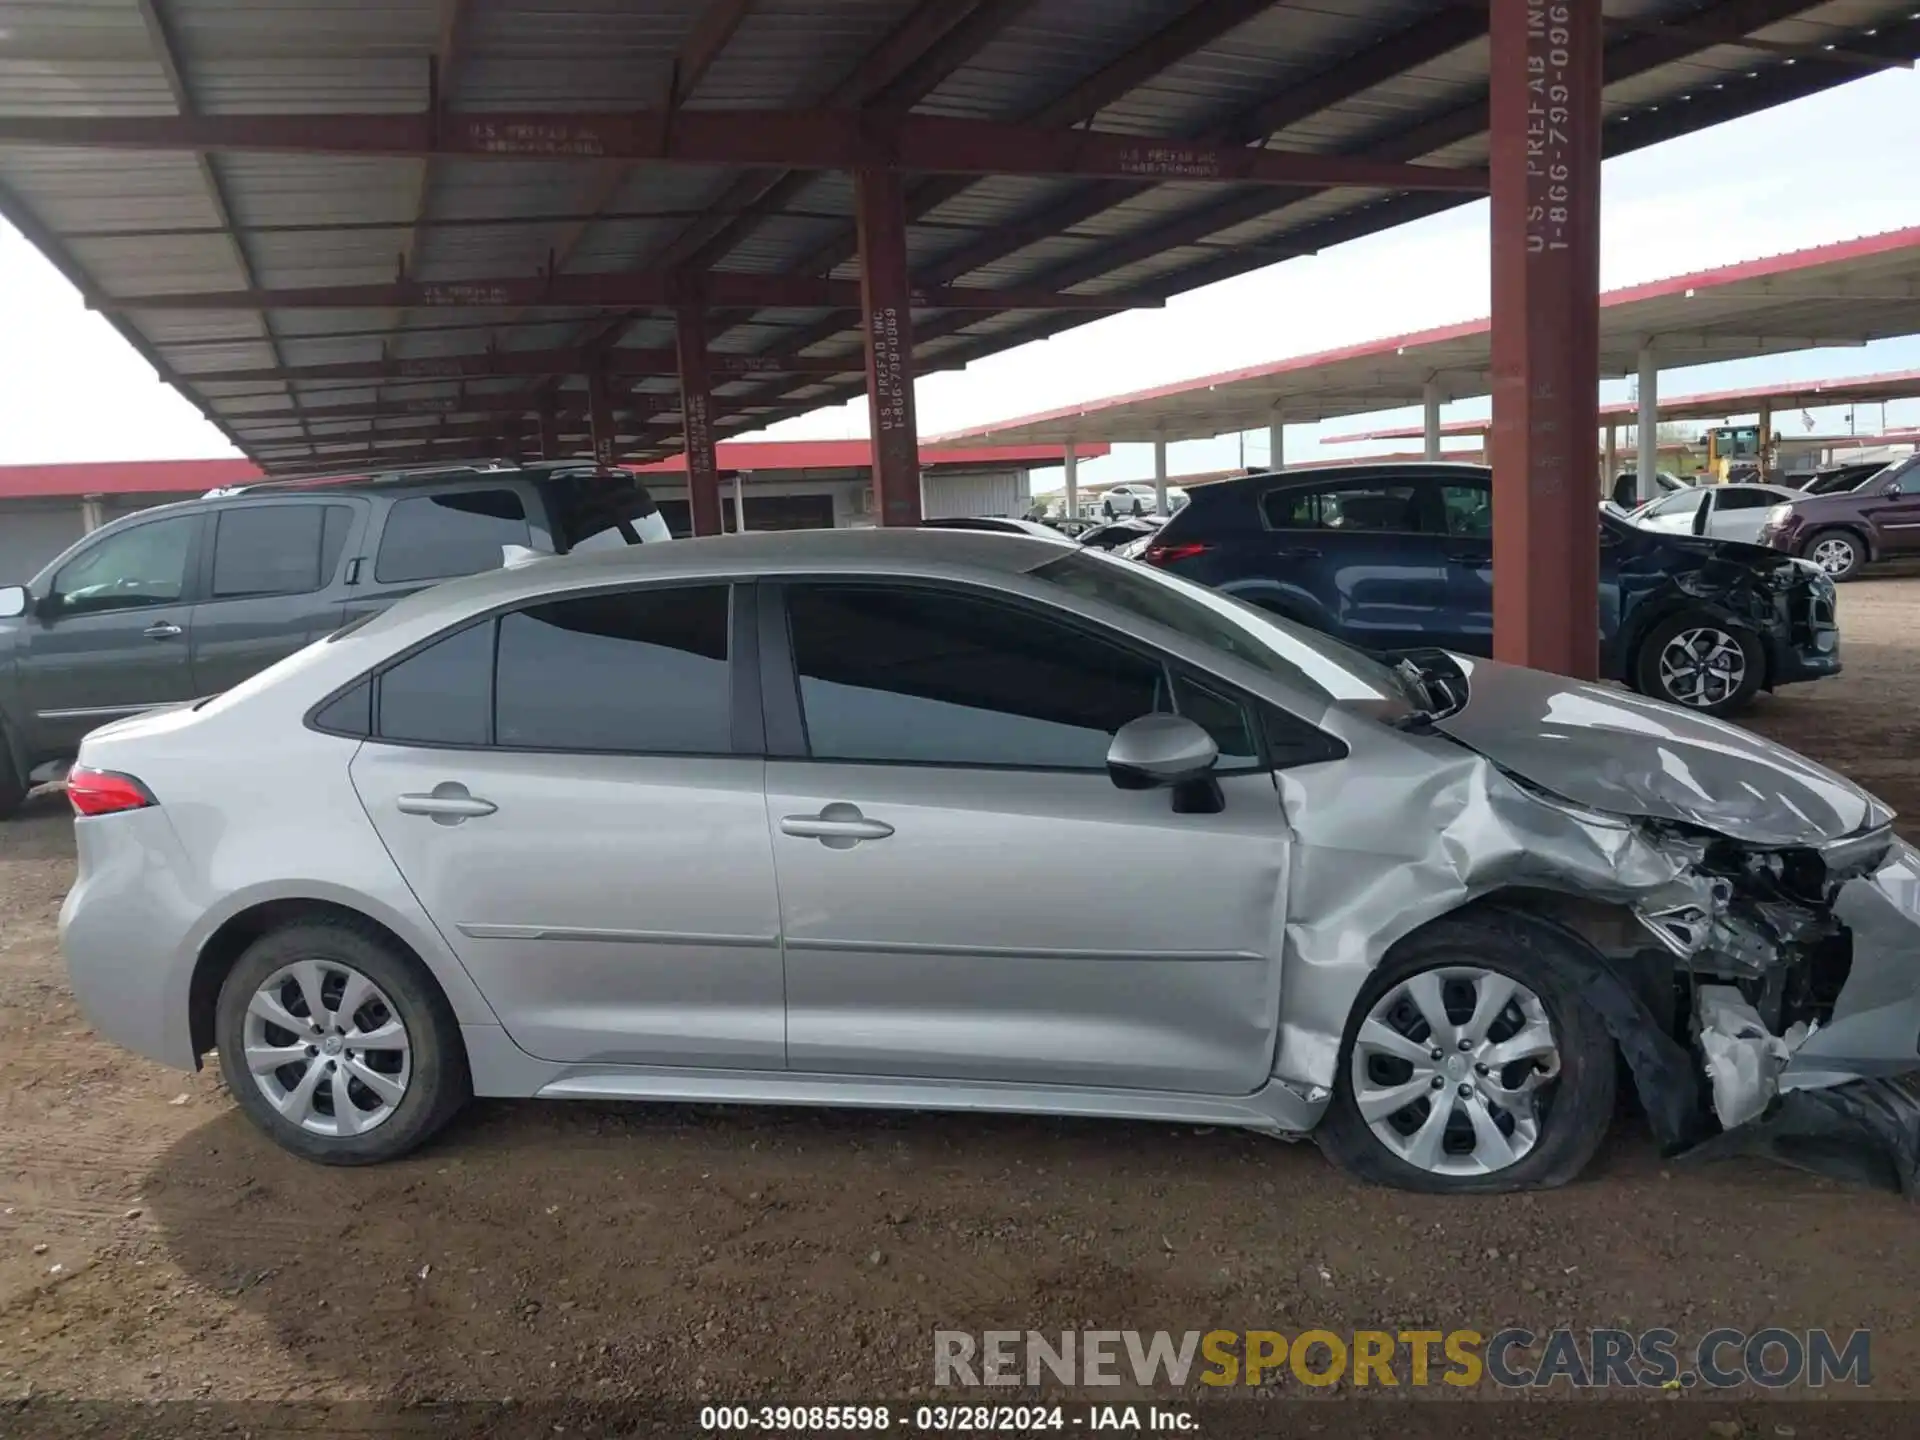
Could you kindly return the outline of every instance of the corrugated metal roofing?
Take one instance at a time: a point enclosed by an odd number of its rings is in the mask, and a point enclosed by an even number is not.
[[[0,0],[0,116],[54,117],[294,113],[422,113],[436,95],[445,110],[786,109],[882,100],[926,114],[1081,125],[1123,133],[1202,139],[1256,111],[1274,118],[1266,144],[1307,153],[1381,153],[1456,166],[1483,166],[1487,44],[1473,5],[1419,0],[695,0]],[[854,276],[849,177],[591,161],[116,152],[0,143],[0,207],[95,296],[389,284],[402,274],[433,282],[652,269],[665,255],[740,274]],[[431,435],[490,450],[506,404],[583,406],[580,377],[196,379],[391,358],[410,361],[597,344],[670,351],[674,324],[662,311],[411,308],[127,311],[114,323],[252,456],[287,467],[373,439],[400,455]],[[943,284],[1172,292],[1459,203],[1459,196],[1339,189],[1250,194],[1245,187],[1000,177],[909,179],[911,263]],[[1872,56],[1911,58],[1920,47],[1914,0],[1609,0],[1608,152],[1617,153],[1854,78]],[[722,354],[793,351],[859,362],[852,311],[734,309],[710,317],[711,349]],[[951,364],[1080,322],[1080,313],[931,312],[917,319],[923,364]],[[859,392],[855,375],[731,378],[715,386],[722,435]],[[640,455],[678,448],[672,408],[622,423]],[[615,404],[641,411],[678,404],[672,377],[624,380]],[[487,401],[463,420],[367,412],[463,396]],[[1722,43],[1735,36],[1802,51]],[[1361,65],[1367,80],[1328,86]]]

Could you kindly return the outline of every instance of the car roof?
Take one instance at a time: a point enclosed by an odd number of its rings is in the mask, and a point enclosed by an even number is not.
[[[333,495],[429,488],[475,482],[497,482],[521,479],[532,480],[574,476],[601,476],[642,484],[640,478],[632,472],[601,466],[590,460],[512,462],[484,461],[381,472],[252,481],[208,492],[202,499],[322,494]]]
[[[1059,542],[1001,532],[909,527],[875,528],[748,532],[549,557],[449,581],[400,602],[391,612],[419,613],[423,608],[482,609],[530,596],[649,580],[736,579],[801,574],[936,578],[960,570],[1021,575],[1062,556]]]
[[[1188,491],[1190,498],[1204,496],[1210,492],[1234,490],[1252,486],[1289,488],[1314,486],[1346,480],[1363,480],[1395,476],[1418,478],[1472,477],[1484,480],[1491,476],[1490,468],[1481,464],[1452,461],[1384,461],[1376,463],[1360,462],[1301,467],[1291,466],[1282,471],[1265,471],[1224,479],[1193,487]]]

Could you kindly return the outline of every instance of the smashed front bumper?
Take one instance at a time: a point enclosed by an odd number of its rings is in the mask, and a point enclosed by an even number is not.
[[[1583,994],[1619,1045],[1661,1149],[1671,1155],[1757,1150],[1857,1178],[1895,1179],[1903,1190],[1920,1191],[1920,1079],[1920,1006],[1920,852],[1893,837],[1884,806],[1869,805],[1864,827],[1840,839],[1797,846],[1780,842],[1788,827],[1743,841],[1699,823],[1624,817],[1568,802],[1474,754],[1453,763],[1355,781],[1323,782],[1318,767],[1281,773],[1282,798],[1294,833],[1275,1081],[1314,1099],[1334,1084],[1343,1028],[1359,986],[1395,943],[1429,921],[1477,900],[1530,910],[1587,943]],[[1405,816],[1404,850],[1381,854],[1379,815],[1384,808]]]

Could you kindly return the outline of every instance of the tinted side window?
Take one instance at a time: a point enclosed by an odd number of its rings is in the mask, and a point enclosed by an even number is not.
[[[1260,747],[1245,706],[1183,675],[1176,677],[1173,685],[1174,711],[1198,723],[1213,738],[1219,750],[1218,771],[1223,772],[1258,768],[1260,764]]]
[[[721,754],[730,748],[729,604],[726,586],[705,586],[582,597],[537,606],[501,617],[498,647],[496,737],[499,745],[555,750]]]
[[[1447,535],[1461,538],[1490,538],[1492,532],[1491,519],[1491,491],[1485,486],[1454,483],[1438,486],[1442,511]]]
[[[499,568],[504,544],[530,545],[530,531],[521,496],[508,488],[414,497],[395,502],[389,511],[376,559],[375,576],[380,583],[434,580]]]
[[[1920,463],[1909,462],[1901,471],[1898,478],[1898,491],[1902,494],[1920,494]]]
[[[818,759],[1103,770],[1111,737],[1124,723],[1154,711],[1163,692],[1160,666],[1012,605],[947,593],[907,588],[818,586],[790,591],[791,634],[811,752]]]
[[[381,739],[427,744],[480,745],[487,744],[493,683],[494,625],[488,620],[452,634],[385,671],[379,679],[376,726]]]
[[[1276,529],[1334,529],[1346,531],[1416,532],[1422,529],[1417,485],[1408,483],[1358,482],[1352,484],[1310,491],[1287,489],[1269,491],[1260,501],[1269,526]]]
[[[187,561],[200,516],[188,515],[142,524],[104,538],[63,567],[51,585],[64,611],[88,612],[166,604],[180,600],[185,590]]]
[[[1715,510],[1727,511],[1770,507],[1781,502],[1779,498],[1769,492],[1728,489],[1719,493],[1715,501]]]
[[[221,598],[308,593],[323,588],[332,578],[353,512],[346,506],[283,505],[226,510],[217,514],[212,597]]]

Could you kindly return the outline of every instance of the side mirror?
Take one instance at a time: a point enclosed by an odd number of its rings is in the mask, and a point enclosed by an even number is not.
[[[1210,735],[1190,718],[1169,714],[1151,714],[1127,723],[1115,734],[1107,755],[1108,772],[1115,785],[1124,789],[1148,789],[1173,786],[1209,775],[1218,759],[1218,747]]]
[[[0,619],[19,618],[29,613],[33,607],[32,597],[26,586],[0,586]]]

